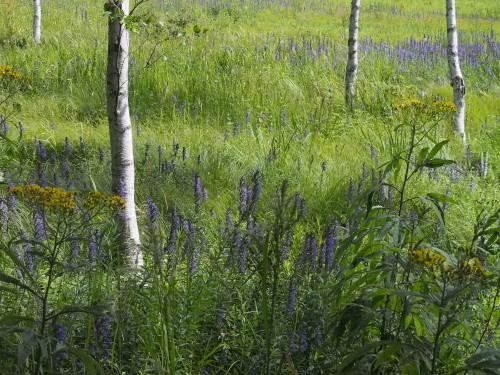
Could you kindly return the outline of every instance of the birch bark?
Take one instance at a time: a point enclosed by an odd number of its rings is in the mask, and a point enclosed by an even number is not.
[[[38,44],[40,43],[41,33],[41,0],[33,0],[33,8],[34,12],[33,21],[33,38],[35,43]]]
[[[345,79],[345,100],[348,105],[352,106],[356,93],[356,78],[358,66],[358,39],[359,17],[361,2],[361,0],[352,0],[351,7],[349,30],[348,49],[348,55]]]
[[[139,249],[140,239],[135,208],[134,165],[132,130],[129,108],[128,95],[128,75],[129,35],[123,22],[129,11],[129,0],[109,0],[109,9],[111,13],[108,22],[108,38],[107,83],[106,87],[107,101],[107,111],[111,149],[112,171],[112,184],[113,192],[123,197],[127,206],[120,218],[123,248],[127,250],[125,256],[129,264],[142,267],[143,261],[142,255]]]
[[[454,116],[453,123],[454,130],[458,132],[464,143],[466,139],[465,124],[465,86],[459,60],[458,51],[458,41],[456,17],[456,11],[455,0],[446,0],[447,37],[447,54],[449,71],[451,86],[453,87],[454,103],[458,109]]]

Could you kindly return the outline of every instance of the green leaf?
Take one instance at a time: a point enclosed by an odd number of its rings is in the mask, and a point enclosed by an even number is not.
[[[420,151],[417,161],[417,165],[421,165],[423,163],[427,156],[429,148],[427,146]]]
[[[429,153],[427,158],[430,159],[434,158],[434,157],[449,141],[450,140],[445,140],[441,142],[440,142],[434,146],[430,152]]]
[[[430,168],[437,168],[442,166],[445,165],[455,164],[455,161],[451,160],[445,159],[434,158],[425,163],[425,165],[423,166]]]
[[[40,297],[38,293],[25,284],[15,278],[0,272],[0,281],[1,281],[18,286],[28,291],[32,294],[37,297]]]
[[[428,193],[427,196],[431,199],[439,202],[446,203],[452,203],[456,204],[458,202],[453,199],[442,194],[436,193]]]
[[[196,25],[194,25],[193,29],[194,33],[198,34],[202,31],[201,30],[200,26]]]
[[[89,375],[105,374],[100,366],[98,362],[97,362],[90,356],[81,349],[75,348],[65,348],[65,352],[73,355],[77,357],[84,364],[85,368]]]
[[[377,360],[374,365],[374,369],[376,369],[385,362],[402,349],[405,345],[401,343],[395,343],[390,345],[386,348],[378,353]]]
[[[491,350],[482,351],[478,353],[474,354],[465,360],[465,363],[469,365],[475,364],[484,360],[487,359],[494,357],[499,357],[500,359],[500,350],[493,350],[495,349]]]

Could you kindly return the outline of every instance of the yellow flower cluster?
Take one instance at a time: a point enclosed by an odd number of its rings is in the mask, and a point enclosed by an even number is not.
[[[440,113],[454,113],[458,111],[458,109],[454,103],[447,101],[438,101],[434,102],[432,106],[429,105],[420,100],[414,99],[410,99],[403,102],[395,106],[397,109],[414,111],[423,113],[431,116],[436,115]]]
[[[396,108],[401,109],[409,109],[422,110],[426,108],[426,104],[420,100],[414,99],[409,99],[411,100],[406,100],[402,103],[396,105]]]
[[[7,65],[0,65],[0,78],[5,77],[13,78],[18,79],[23,79],[25,78],[22,74],[15,71],[9,66]]]
[[[482,277],[486,277],[488,274],[477,257],[475,257],[467,261],[460,261],[458,267],[457,271],[457,275],[463,277],[471,277],[475,276]]]
[[[455,104],[448,101],[437,101],[433,103],[434,108],[439,112],[454,112],[452,113],[458,112],[458,109]]]
[[[420,249],[415,250],[410,253],[410,259],[414,262],[422,265],[428,268],[433,269],[437,266],[442,266],[446,260],[446,258],[428,248]]]
[[[27,185],[25,188],[19,186],[11,188],[9,192],[10,193],[26,199],[31,202],[41,205],[50,210],[72,211],[76,206],[74,199],[74,193],[53,187],[43,187],[36,185]]]
[[[92,209],[99,207],[106,207],[110,209],[116,210],[120,210],[125,208],[125,203],[124,199],[119,196],[113,195],[105,195],[98,191],[92,191],[86,195],[85,201],[84,201],[87,206]]]

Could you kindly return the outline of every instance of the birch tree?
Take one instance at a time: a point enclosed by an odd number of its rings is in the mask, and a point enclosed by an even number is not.
[[[454,130],[458,132],[464,142],[466,141],[465,124],[465,86],[460,66],[458,51],[458,41],[456,17],[456,11],[455,0],[446,0],[447,37],[447,53],[449,72],[451,84],[453,88],[454,102],[458,110],[454,115],[453,124]]]
[[[33,37],[35,44],[39,44],[41,36],[41,0],[33,0],[33,9],[34,13],[33,20]]]
[[[132,128],[129,109],[128,92],[129,35],[124,22],[129,13],[129,0],[107,0],[106,9],[109,13],[108,30],[107,83],[106,87],[107,103],[107,111],[110,139],[112,167],[112,184],[113,192],[121,196],[125,200],[126,206],[124,211],[120,216],[120,223],[123,243],[126,250],[126,260],[131,264],[138,266],[143,264],[142,255],[139,250],[140,240],[135,208],[134,167]]]
[[[352,106],[356,93],[356,78],[358,66],[358,32],[359,24],[358,26],[361,0],[352,0],[351,7],[349,30],[348,49],[348,55],[345,79],[345,98],[346,104]]]

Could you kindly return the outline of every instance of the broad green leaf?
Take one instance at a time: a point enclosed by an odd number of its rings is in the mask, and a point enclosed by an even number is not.
[[[428,147],[424,147],[420,152],[417,160],[417,164],[420,165],[423,163],[426,158],[428,154]]]
[[[435,158],[426,162],[424,166],[430,168],[437,168],[442,166],[445,165],[455,164],[455,161],[453,160],[443,159]]]
[[[81,349],[75,348],[71,348],[67,347],[69,348],[65,348],[65,352],[73,355],[79,359],[84,364],[85,368],[89,375],[105,374],[100,366],[98,362],[97,362],[90,356],[86,352]]]
[[[427,158],[430,159],[434,158],[434,157],[449,141],[450,140],[445,140],[441,142],[440,142],[434,146],[430,152],[429,153]]]
[[[376,369],[381,365],[384,363],[403,348],[406,344],[398,343],[393,343],[395,344],[390,344],[389,346],[378,353],[377,360],[374,365],[374,369]]]
[[[25,284],[13,277],[0,272],[0,281],[18,286],[28,291],[37,297],[40,297],[38,293]]]
[[[429,198],[439,202],[448,203],[452,203],[456,204],[457,202],[451,198],[445,195],[437,193],[428,193],[427,195]]]

